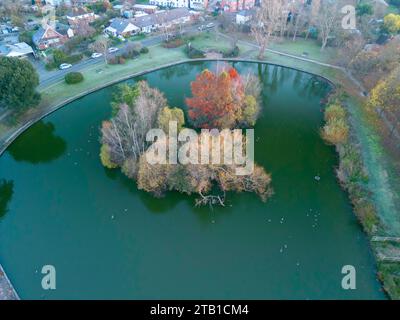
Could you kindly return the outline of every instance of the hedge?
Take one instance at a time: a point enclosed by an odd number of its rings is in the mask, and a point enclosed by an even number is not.
[[[79,72],[70,72],[65,75],[65,82],[68,84],[76,84],[82,82],[84,79],[83,75]]]

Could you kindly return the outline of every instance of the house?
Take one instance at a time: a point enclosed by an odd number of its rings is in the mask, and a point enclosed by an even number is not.
[[[236,15],[236,24],[245,24],[251,20],[255,13],[253,10],[240,10]]]
[[[74,37],[75,34],[73,29],[74,25],[72,26],[66,25],[61,23],[57,23],[56,22],[55,27],[56,25],[55,30],[62,35],[67,37],[70,38]],[[78,27],[78,24],[77,25]]]
[[[31,46],[30,46],[24,42],[13,44],[0,45],[0,56],[13,57],[17,57],[21,58],[26,57],[31,54],[35,56],[35,54]]]
[[[158,9],[159,8],[155,5],[150,5],[136,4],[133,6],[133,10],[137,11],[141,11],[147,13],[147,14],[151,14],[155,13]]]
[[[126,19],[119,18],[115,18],[110,25],[110,26],[105,29],[105,32],[110,35],[115,37],[120,35],[123,36],[128,36],[126,35],[134,34],[140,31],[140,28],[132,23],[130,20]]]
[[[189,8],[189,5],[190,1],[188,0],[150,0],[148,4],[162,7],[175,8],[180,8],[184,7]]]
[[[67,13],[66,17],[68,21],[69,24],[73,24],[80,20],[80,21],[84,20],[89,23],[94,21],[97,17],[94,13],[94,12],[89,11],[85,8],[81,7],[74,7]]]
[[[221,7],[224,11],[233,12],[237,12],[243,10],[247,10],[253,8],[255,5],[255,0],[222,0],[221,3]]]
[[[48,25],[44,27],[43,26],[38,29],[33,35],[32,39],[36,47],[40,50],[44,50],[50,47],[56,47],[62,45],[68,38],[67,36],[60,33],[61,32],[56,31],[54,27]]]
[[[191,9],[195,9],[199,10],[206,9],[208,5],[208,0],[190,0],[189,4],[189,8]]]
[[[208,4],[208,0],[150,0],[148,4],[162,7],[175,8],[184,8],[182,7],[193,9],[203,9],[207,8]]]
[[[191,14],[187,8],[177,8],[172,10],[161,11],[154,14],[137,17],[133,19],[132,18],[132,22],[135,26],[139,27],[141,32],[145,33],[149,33],[152,31],[161,27],[168,27],[175,24],[181,24],[189,22],[191,19]]]
[[[48,5],[56,7],[57,6],[61,5],[63,2],[63,0],[47,0],[44,2]]]

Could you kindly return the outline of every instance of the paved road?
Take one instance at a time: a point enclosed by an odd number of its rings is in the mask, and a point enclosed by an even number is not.
[[[60,81],[64,79],[65,74],[72,72],[77,72],[90,66],[100,65],[104,65],[104,59],[102,57],[95,59],[87,58],[73,65],[71,68],[63,70],[58,70],[47,71],[44,67],[43,63],[38,61],[32,62],[38,72],[40,80],[39,90],[52,84]],[[120,46],[120,50],[114,54],[119,54],[123,51],[125,46],[129,43],[135,43],[139,42],[142,46],[149,47],[157,45],[161,43],[164,39],[164,35],[160,34],[157,34],[139,41],[130,41]],[[201,32],[197,29],[200,24],[196,24],[187,27],[183,29],[186,34],[192,35]]]

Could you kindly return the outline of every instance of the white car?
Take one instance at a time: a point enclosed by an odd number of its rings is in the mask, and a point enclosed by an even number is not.
[[[104,54],[100,53],[96,53],[96,52],[92,54],[91,57],[91,58],[95,59],[100,57]]]
[[[110,47],[108,50],[109,53],[113,53],[118,51],[119,49],[115,47]]]
[[[214,23],[209,23],[205,26],[208,28],[213,28],[214,27]]]
[[[64,63],[60,65],[59,68],[61,70],[67,69],[72,67],[72,65],[70,64]]]

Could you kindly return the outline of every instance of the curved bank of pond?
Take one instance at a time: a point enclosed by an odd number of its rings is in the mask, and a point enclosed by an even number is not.
[[[272,298],[329,299],[363,298],[367,299],[384,298],[379,282],[376,278],[374,260],[368,242],[355,217],[346,195],[336,181],[334,169],[338,162],[334,149],[324,144],[319,135],[323,115],[321,102],[330,90],[330,85],[318,77],[291,69],[270,65],[240,62],[231,62],[241,72],[252,72],[259,75],[263,84],[263,113],[255,128],[256,144],[256,160],[272,174],[272,185],[276,194],[265,204],[252,194],[229,195],[227,208],[193,208],[194,198],[172,192],[162,199],[156,199],[136,188],[135,184],[117,171],[104,169],[99,160],[99,129],[101,122],[110,116],[110,100],[115,86],[106,88],[81,98],[38,122],[17,138],[0,159],[0,179],[12,182],[13,188],[11,195],[3,206],[7,212],[0,215],[0,258],[21,298],[133,298]],[[205,68],[221,68],[222,62],[195,62],[181,64],[143,75],[127,82],[144,79],[164,92],[171,106],[184,106],[184,98],[190,95],[190,81]],[[42,291],[40,271],[43,265],[54,265],[57,271],[57,291]],[[342,266],[351,264],[357,269],[357,289],[348,291],[341,288]],[[317,175],[321,177],[320,182],[313,179]]]

